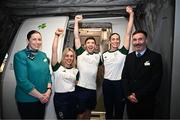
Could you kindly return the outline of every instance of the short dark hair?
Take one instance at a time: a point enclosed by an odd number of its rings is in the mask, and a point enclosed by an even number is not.
[[[147,39],[147,32],[143,30],[137,30],[132,34],[134,37],[135,34],[140,33],[144,34],[144,35]]]
[[[27,36],[27,40],[29,40],[30,39],[32,34],[37,33],[39,33],[41,36],[41,33],[35,30],[30,30],[32,31],[28,32]]]
[[[96,45],[96,41],[94,37],[90,36],[91,37],[87,37],[85,40],[85,44],[89,39],[95,40],[94,41]]]

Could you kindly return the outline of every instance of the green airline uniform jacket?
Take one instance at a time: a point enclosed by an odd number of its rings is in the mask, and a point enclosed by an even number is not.
[[[39,101],[38,99],[28,94],[34,89],[34,88],[38,90],[39,92],[44,93],[47,91],[47,84],[52,82],[49,67],[49,61],[45,53],[39,51],[35,54],[33,59],[30,59],[29,56],[28,49],[23,49],[15,54],[14,57],[14,61],[13,63],[15,76],[16,78],[16,88],[15,95],[16,101],[21,102],[34,102]]]

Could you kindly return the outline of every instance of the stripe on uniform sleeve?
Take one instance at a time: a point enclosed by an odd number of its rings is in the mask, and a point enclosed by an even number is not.
[[[82,46],[80,48],[76,49],[76,52],[77,56],[82,54],[85,50]]]
[[[119,50],[120,52],[125,55],[128,55],[129,51],[130,50],[127,50],[124,46],[120,49]]]
[[[58,62],[53,66],[52,67],[53,72],[56,72],[54,71],[58,70],[59,66],[60,68],[60,63]]]

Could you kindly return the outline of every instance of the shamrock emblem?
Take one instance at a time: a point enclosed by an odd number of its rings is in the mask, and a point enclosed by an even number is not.
[[[47,27],[46,23],[43,23],[39,25],[38,28],[41,29],[45,29],[43,28]]]

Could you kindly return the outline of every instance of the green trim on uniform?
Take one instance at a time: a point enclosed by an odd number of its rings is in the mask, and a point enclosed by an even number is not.
[[[128,55],[129,51],[130,50],[127,50],[124,46],[120,49],[119,50],[120,52],[125,55]]]
[[[120,49],[118,49],[114,51],[109,50],[106,52],[113,53],[119,50]]]
[[[53,72],[57,71],[60,66],[60,63],[58,62],[53,66],[52,64],[52,68]]]
[[[76,81],[80,81],[79,80],[80,75],[79,70],[76,76]]]
[[[76,52],[77,56],[81,55],[85,50],[82,46],[80,48],[76,49]]]

